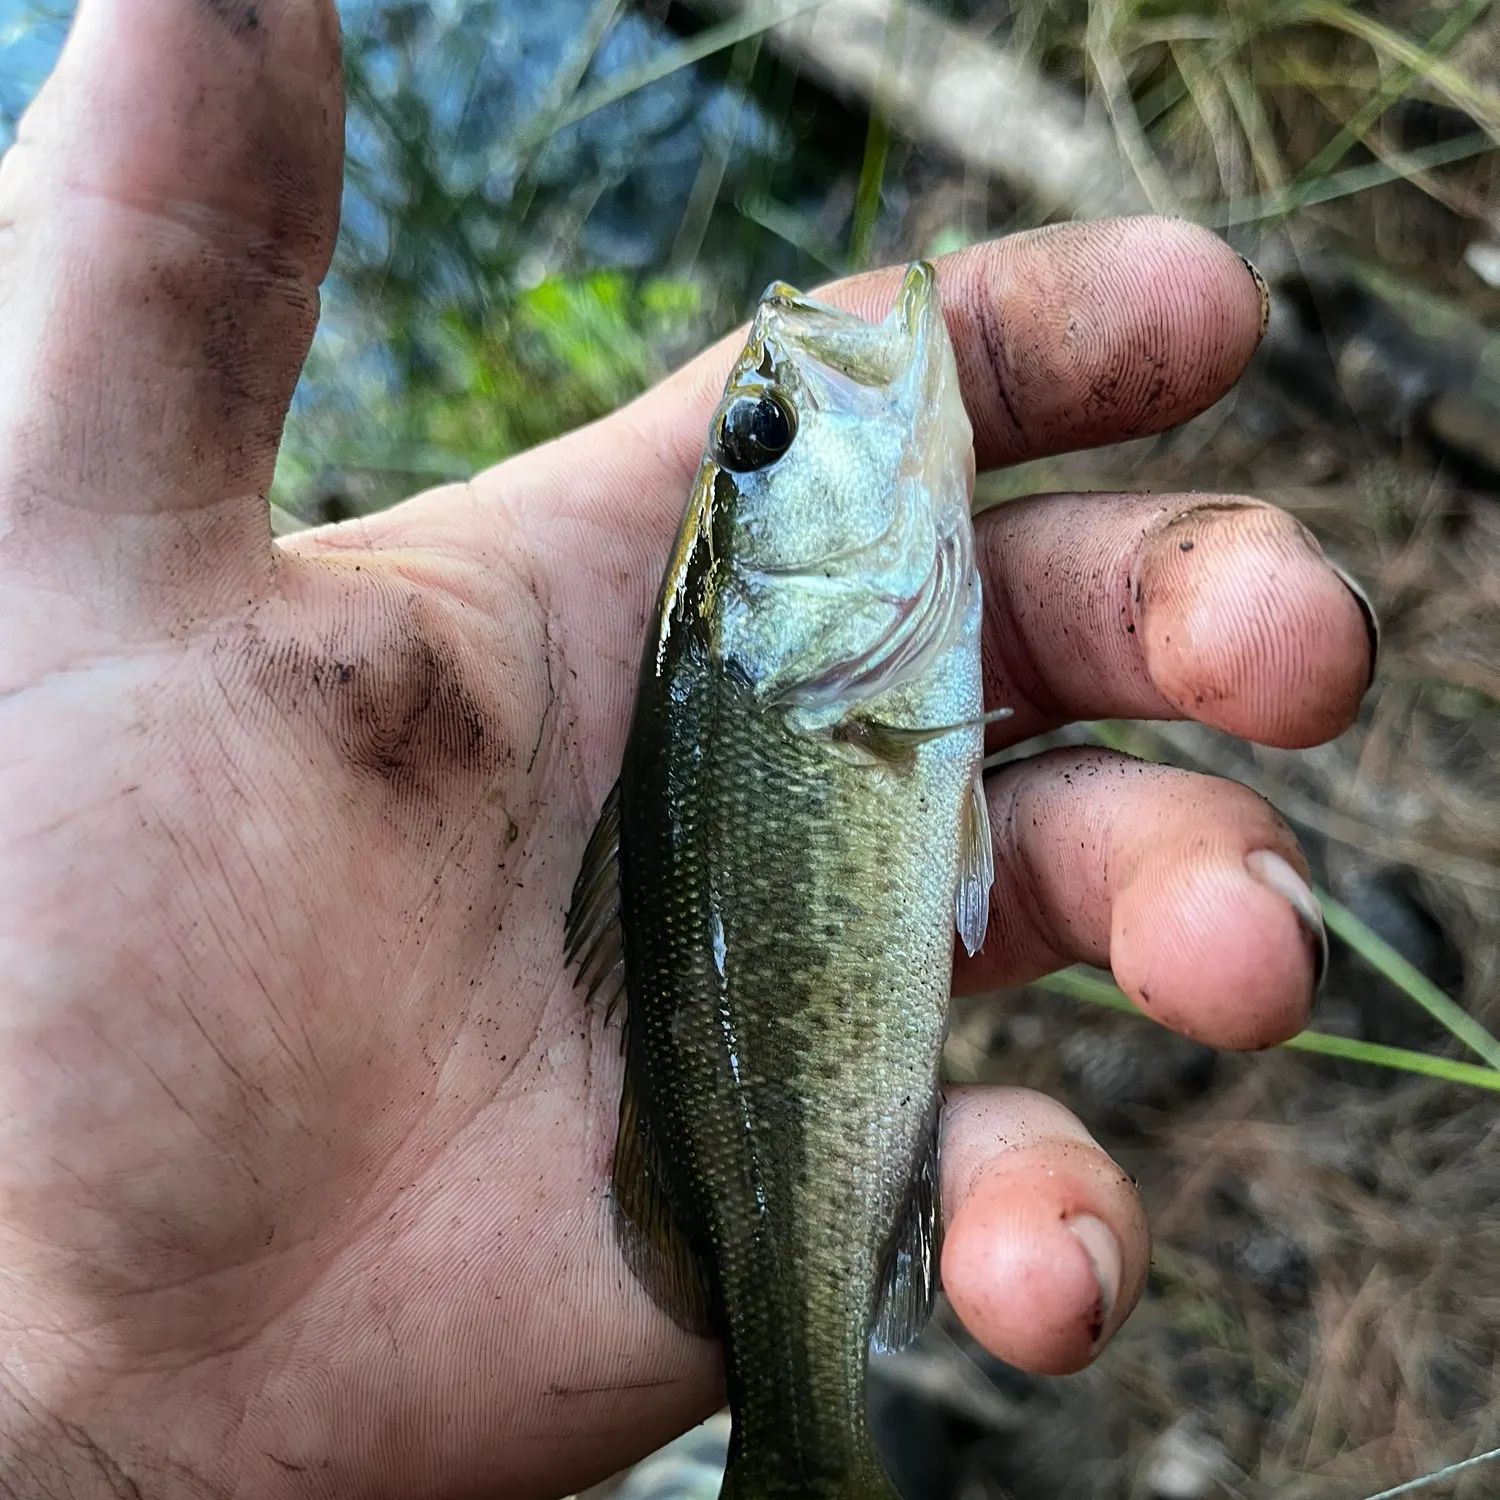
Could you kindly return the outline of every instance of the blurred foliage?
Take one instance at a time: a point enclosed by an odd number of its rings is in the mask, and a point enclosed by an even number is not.
[[[403,361],[395,373],[351,380],[346,359],[357,365],[361,351],[332,336],[320,338],[312,351],[277,469],[277,503],[331,517],[388,503],[419,484],[455,479],[611,411],[666,372],[661,350],[678,346],[699,326],[703,300],[694,282],[666,277],[632,278],[617,270],[549,278],[534,287],[491,299],[473,314],[453,305],[422,308],[421,316],[389,330],[385,350]]]
[[[1073,80],[1101,102],[1152,203],[1160,210],[1191,213],[1243,239],[1247,227],[1278,223],[1316,205],[1339,203],[1338,211],[1311,215],[1305,227],[1334,232],[1383,258],[1440,270],[1461,262],[1461,254],[1432,255],[1432,218],[1390,212],[1393,200],[1419,193],[1441,209],[1440,223],[1485,219],[1498,187],[1493,149],[1500,135],[1496,16],[1490,0],[1393,0],[1360,6],[1335,0],[1232,0],[1222,5],[1196,0],[1014,0],[1005,10],[1004,30],[1054,77]],[[1470,164],[1455,174],[1439,170],[1454,163]]]
[[[702,334],[715,308],[692,267],[670,266],[671,237],[692,191],[695,166],[717,138],[741,124],[721,87],[683,68],[570,124],[560,118],[587,84],[638,70],[672,44],[670,34],[611,0],[562,0],[543,11],[487,0],[435,5],[350,3],[343,6],[349,115],[344,221],[320,332],[294,407],[278,472],[276,499],[314,520],[386,504],[420,483],[461,476],[612,409],[650,383]]]

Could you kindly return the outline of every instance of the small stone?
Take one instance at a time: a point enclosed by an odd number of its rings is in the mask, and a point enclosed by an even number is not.
[[[1235,1474],[1234,1466],[1217,1440],[1199,1430],[1191,1420],[1185,1419],[1174,1424],[1151,1446],[1143,1460],[1141,1474],[1145,1492],[1153,1500],[1208,1500],[1228,1494],[1227,1482]]]

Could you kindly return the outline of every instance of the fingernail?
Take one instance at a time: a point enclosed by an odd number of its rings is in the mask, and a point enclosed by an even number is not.
[[[1100,1301],[1096,1325],[1092,1330],[1092,1347],[1097,1348],[1112,1330],[1113,1315],[1118,1301],[1123,1270],[1123,1255],[1118,1241],[1109,1227],[1099,1218],[1090,1214],[1079,1214],[1066,1221],[1067,1227],[1082,1247],[1091,1264],[1100,1293]]]
[[[1256,850],[1247,855],[1244,862],[1252,876],[1289,903],[1313,943],[1315,967],[1313,989],[1316,995],[1328,966],[1329,948],[1327,934],[1319,905],[1311,889],[1285,858],[1271,850]]]
[[[1368,594],[1352,575],[1336,563],[1330,561],[1329,565],[1354,598],[1364,616],[1371,657],[1368,685],[1374,681],[1380,646],[1380,626],[1378,617]]]
[[[1239,257],[1253,280],[1259,295],[1261,311],[1260,326],[1258,338],[1263,338],[1268,328],[1271,310],[1271,295],[1267,282],[1257,268],[1247,257],[1240,255]]]

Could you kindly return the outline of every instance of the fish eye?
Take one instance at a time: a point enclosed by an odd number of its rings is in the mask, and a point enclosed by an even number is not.
[[[716,457],[725,468],[735,472],[748,472],[765,468],[783,455],[791,445],[795,432],[795,423],[789,406],[777,395],[768,391],[757,395],[743,394],[733,399],[722,413],[716,425],[715,442]]]

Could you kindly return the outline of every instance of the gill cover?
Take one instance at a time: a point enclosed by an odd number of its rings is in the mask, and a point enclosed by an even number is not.
[[[854,706],[919,677],[938,655],[978,627],[978,592],[969,509],[973,473],[971,435],[931,266],[913,265],[888,316],[877,325],[775,285],[765,295],[716,417],[694,501],[723,551],[715,559],[711,636],[717,654],[735,664],[765,702],[793,710],[804,725],[829,724]]]

